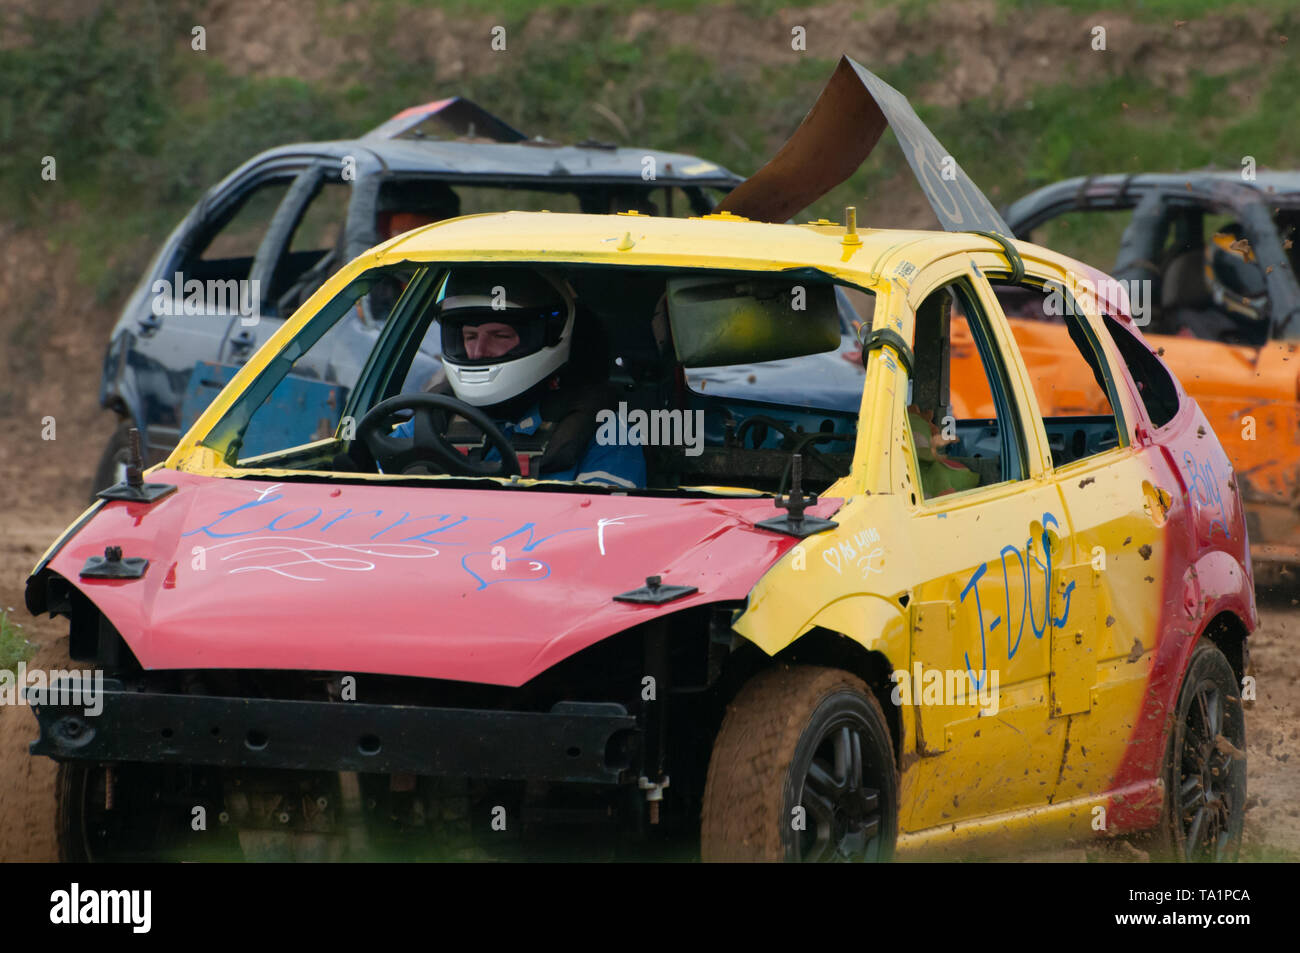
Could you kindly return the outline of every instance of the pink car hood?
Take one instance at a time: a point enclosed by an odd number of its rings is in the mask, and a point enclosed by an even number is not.
[[[593,643],[653,617],[714,601],[743,599],[763,572],[798,542],[790,536],[753,528],[753,522],[782,514],[769,498],[681,499],[552,492],[236,480],[159,470],[150,480],[177,484],[180,489],[152,505],[110,502],[81,528],[50,561],[49,567],[78,586],[114,624],[145,668],[283,669],[393,674],[517,686]],[[121,545],[124,556],[149,559],[144,578],[132,580],[81,579],[87,557],[103,554],[107,545]],[[648,575],[661,575],[664,584],[696,586],[698,593],[658,606],[614,602],[613,596],[644,585]],[[842,501],[827,498],[809,511],[827,517]]]

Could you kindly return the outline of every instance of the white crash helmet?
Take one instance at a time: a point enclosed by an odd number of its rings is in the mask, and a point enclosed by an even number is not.
[[[555,276],[525,267],[504,267],[500,268],[452,270],[440,288],[436,318],[441,326],[442,358],[450,386],[457,398],[477,407],[496,405],[518,397],[559,371],[569,361],[576,311],[574,294],[566,282]],[[469,357],[464,344],[464,328],[487,324],[507,324],[520,338],[511,350],[501,355],[476,359]]]

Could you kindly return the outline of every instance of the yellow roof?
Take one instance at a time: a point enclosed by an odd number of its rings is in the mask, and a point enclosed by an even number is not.
[[[686,219],[622,214],[599,215],[538,212],[505,212],[461,217],[429,225],[397,237],[374,251],[380,260],[521,260],[776,271],[811,266],[851,282],[871,286],[878,278],[876,266],[908,246],[926,245],[913,251],[919,264],[967,249],[997,248],[993,241],[973,234],[915,230],[858,229],[859,244],[844,244],[845,226],[829,224],[790,225],[755,222],[725,214]]]

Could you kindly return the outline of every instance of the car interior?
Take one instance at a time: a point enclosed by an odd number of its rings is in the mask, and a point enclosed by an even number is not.
[[[1268,339],[1268,320],[1250,321],[1235,317],[1214,299],[1212,280],[1233,282],[1233,278],[1217,260],[1207,267],[1207,247],[1216,234],[1228,234],[1237,239],[1244,235],[1239,224],[1233,222],[1210,228],[1211,214],[1201,207],[1180,207],[1172,211],[1170,227],[1162,247],[1152,250],[1160,272],[1157,285],[1158,303],[1150,327],[1151,333],[1188,335],[1202,339],[1259,346]],[[1238,267],[1259,272],[1259,268],[1244,261]],[[1261,291],[1263,287],[1262,273],[1254,276]]]
[[[1024,440],[1001,363],[984,327],[979,301],[962,281],[931,293],[918,309],[914,376],[909,417],[925,498],[1024,478]],[[1054,466],[1058,468],[1119,445],[1120,438],[1103,369],[1084,322],[1073,310],[1047,307],[1047,290],[1039,283],[988,273],[993,292],[1008,318],[1034,318],[1065,325],[1072,347],[1061,348],[1056,338],[1049,350],[1032,341],[1018,340],[1020,353],[1033,383]],[[954,475],[953,471],[968,470],[973,476]],[[950,420],[947,430],[937,423]]]
[[[565,410],[579,428],[604,408],[632,415],[641,411],[650,425],[641,441],[649,492],[720,486],[773,494],[789,489],[796,453],[801,459],[801,487],[818,493],[850,470],[862,390],[816,404],[784,385],[767,388],[756,382],[757,399],[692,390],[686,370],[696,366],[761,363],[833,351],[841,345],[842,318],[834,283],[814,270],[777,276],[730,272],[570,265],[562,269],[600,352],[590,391]],[[335,403],[335,424],[349,415],[357,426],[338,428],[334,439],[253,457],[239,452],[246,433],[306,402],[302,390],[325,386],[318,372],[331,329],[278,359],[283,374],[251,387],[204,443],[223,451],[231,465],[334,473],[441,474],[471,478],[520,472],[498,462],[505,456],[541,452],[524,441],[491,455],[488,448],[504,446],[437,379],[411,372],[431,335],[439,334],[432,302],[445,269],[432,265],[412,278],[410,265],[401,267],[400,297],[356,386]],[[960,280],[929,295],[918,309],[908,421],[926,499],[1026,477],[1025,445],[1004,367],[983,322],[967,319],[980,307],[972,289]],[[1081,319],[1062,316],[1075,349],[1063,356],[1056,346],[1045,369],[1033,366],[1043,355],[1022,347],[1043,411],[1054,465],[1063,466],[1118,445],[1121,439],[1100,360]],[[386,401],[441,393],[431,420],[455,453],[405,453],[385,459],[391,448],[375,450],[373,410]],[[990,276],[1006,306],[1041,308],[1045,290],[1028,282],[1016,284]],[[1094,391],[1084,410],[1061,408],[1056,387],[1067,377]],[[362,301],[344,300],[341,313],[364,304],[365,294],[394,296],[392,274],[372,271]],[[402,420],[419,416],[410,401],[381,422],[380,444]],[[802,311],[790,307],[796,287],[806,296]],[[807,386],[816,394],[816,367],[810,367]],[[1068,355],[1078,366],[1068,369],[1058,361]],[[328,324],[327,307],[312,325]]]
[[[562,273],[572,288],[586,327],[598,327],[604,353],[597,377],[602,399],[577,403],[584,416],[601,407],[643,411],[652,421],[644,447],[648,491],[701,487],[732,487],[768,494],[789,488],[794,454],[801,456],[802,489],[818,492],[848,473],[853,451],[861,392],[837,398],[831,407],[805,406],[796,394],[767,394],[760,385],[754,389],[765,399],[743,399],[693,391],[687,384],[685,367],[723,364],[752,364],[839,349],[842,319],[834,283],[816,271],[778,276],[747,273],[569,266]],[[440,473],[472,479],[483,470],[435,453],[420,461],[409,455],[383,465],[360,432],[280,452],[243,458],[237,440],[262,417],[294,402],[284,391],[320,384],[295,372],[294,364],[312,364],[312,352],[327,345],[328,331],[279,365],[286,373],[272,391],[253,386],[204,443],[221,447],[223,436],[236,436],[226,458],[236,465],[334,472]],[[431,305],[443,270],[434,267],[409,282],[380,335],[367,370],[344,402],[361,430],[367,427],[364,415],[384,401],[438,390],[427,381],[414,388],[409,367],[429,334],[439,334]],[[459,453],[478,463],[492,441],[471,415],[441,404],[435,422]],[[698,420],[703,440],[685,445]],[[803,308],[791,307],[798,287]],[[387,286],[376,278],[374,290]]]
[[[1115,272],[1116,279],[1151,282],[1149,333],[1179,336],[1257,347],[1267,342],[1269,331],[1263,268],[1254,263],[1247,232],[1228,210],[1198,202],[1164,201],[1158,215],[1136,216],[1126,234]],[[1224,305],[1222,289],[1265,296],[1265,312],[1255,317]],[[1235,254],[1215,253],[1215,242],[1236,250]],[[1280,214],[1277,225],[1285,232],[1287,226]]]
[[[1015,427],[1002,426],[1010,413],[1000,363],[995,356],[981,320],[971,321],[969,315],[978,314],[975,299],[969,287],[963,280],[930,293],[917,309],[908,418],[917,467],[926,499],[1020,478],[1020,451]],[[980,399],[954,408],[952,389],[953,370],[962,375],[962,390],[979,392]],[[963,331],[968,330],[973,352],[969,352]],[[954,343],[954,329],[960,340]]]
[[[220,205],[205,210],[205,218],[186,239],[187,249],[179,269],[187,279],[228,281],[248,279],[260,243],[267,226],[292,185],[294,172],[267,177],[238,194],[222,197]]]
[[[1119,248],[1111,273],[1116,280],[1148,282],[1146,332],[1257,347],[1267,342],[1270,331],[1268,314],[1258,317],[1224,305],[1216,287],[1253,293],[1266,298],[1262,269],[1251,261],[1249,231],[1232,208],[1199,197],[1152,192],[1135,204],[1073,207],[1034,226],[1033,240],[1084,261],[1096,261],[1117,243]],[[1273,199],[1273,222],[1293,270],[1300,274],[1300,248],[1294,241],[1300,218],[1293,196],[1279,195]],[[1241,251],[1237,257],[1213,254],[1216,239]],[[1127,225],[1117,237],[1114,226],[1105,220],[1128,216]],[[1050,321],[1060,318],[1027,314]]]

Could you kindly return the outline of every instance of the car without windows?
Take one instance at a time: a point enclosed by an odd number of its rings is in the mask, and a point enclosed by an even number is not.
[[[689,155],[587,141],[572,145],[528,137],[466,99],[454,96],[407,109],[356,140],[290,144],[258,154],[211,188],[169,236],[125,304],[105,355],[99,402],[119,419],[96,467],[93,491],[123,479],[129,455],[127,431],[134,426],[142,433],[148,460],[161,460],[232,376],[334,272],[369,248],[401,232],[455,216],[516,208],[676,215],[705,213],[741,179],[717,164]],[[393,302],[376,297],[351,315],[336,337],[336,350],[297,367],[292,384],[279,391],[280,412],[246,437],[246,447],[271,448],[333,431],[348,391]],[[419,373],[433,379],[441,369],[436,349],[419,358]]]
[[[880,859],[1006,841],[1093,839],[1155,828],[1179,858],[1232,858],[1240,842],[1245,790],[1245,727],[1239,689],[1256,620],[1244,521],[1231,466],[1201,411],[1145,343],[1120,302],[1082,297],[1070,307],[1068,340],[1096,390],[1081,414],[1045,417],[994,287],[1072,289],[1073,260],[1006,236],[1005,226],[968,178],[922,178],[945,232],[782,224],[809,195],[844,178],[890,125],[923,168],[947,155],[897,92],[847,57],[789,144],[716,212],[693,220],[515,212],[450,220],[394,239],[346,266],[246,364],[158,469],[112,488],[43,556],[28,581],[27,608],[71,618],[71,655],[106,673],[102,714],[91,719],[69,704],[43,704],[33,753],[60,760],[60,838],[67,858],[436,856],[459,836],[506,857],[578,822],[612,846],[697,844],[705,859]],[[536,456],[470,403],[422,388],[410,370],[456,275],[494,276],[520,266],[547,272],[608,335],[604,408],[697,415],[705,435],[700,449],[643,440],[645,480],[633,488],[547,478]],[[348,395],[339,429],[319,439],[254,455],[241,442],[279,386],[369,297],[395,280],[402,290]],[[689,369],[833,352],[841,344],[837,288],[870,297],[874,316],[862,335],[865,380],[852,410],[760,401],[686,387]],[[979,406],[954,406],[962,349],[973,351]],[[803,160],[830,137],[848,151],[832,168]],[[223,823],[192,831],[195,804]],[[408,412],[416,422],[406,438],[392,428]]]

